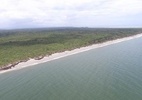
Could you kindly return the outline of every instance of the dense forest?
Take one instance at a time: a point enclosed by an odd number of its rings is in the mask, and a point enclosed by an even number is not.
[[[142,33],[142,29],[140,28],[41,28],[37,29],[27,29],[7,30],[0,30],[0,66],[3,67],[11,63],[14,64],[17,62],[22,61],[28,60],[30,58],[35,58],[41,56],[50,55],[57,52],[62,52],[66,50],[70,50],[84,46],[90,45],[92,44],[104,42],[110,40],[112,40],[133,35],[137,34]]]

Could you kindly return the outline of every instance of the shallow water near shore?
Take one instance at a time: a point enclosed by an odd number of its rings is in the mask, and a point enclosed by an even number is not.
[[[2,74],[0,74],[0,100],[142,100],[142,50],[141,46],[142,42],[142,38],[137,38],[139,39],[135,39],[123,42],[92,50],[73,55],[49,62],[37,65],[32,67],[28,67],[23,69],[10,72]]]

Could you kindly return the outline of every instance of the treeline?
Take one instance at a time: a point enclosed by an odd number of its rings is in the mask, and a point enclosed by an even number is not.
[[[52,28],[32,29],[28,29],[8,30],[1,30],[0,33],[0,66],[3,66],[8,64],[11,63],[19,62],[19,61],[28,59],[29,58],[33,58],[35,57],[48,55],[52,54],[56,52],[61,52],[67,50],[71,50],[80,47],[90,45],[95,43],[99,43],[104,42],[109,40],[113,40],[115,39],[142,33],[142,29],[140,28],[74,28],[68,27],[70,28]]]
[[[44,33],[46,34],[50,32],[53,33],[90,33],[92,32],[95,33],[93,32],[98,33],[107,33],[105,32],[110,33],[114,33],[112,32],[118,33],[116,32],[122,33],[120,32],[124,33],[128,33],[128,32],[133,34],[133,33],[137,32],[141,32],[142,30],[142,28],[76,28],[70,27],[66,28],[63,27],[59,28],[42,28],[26,29],[21,29],[5,30],[0,30],[0,34],[1,38],[3,36],[15,35],[19,35],[20,33],[20,35],[24,33],[25,34],[37,34],[41,33],[44,34]]]

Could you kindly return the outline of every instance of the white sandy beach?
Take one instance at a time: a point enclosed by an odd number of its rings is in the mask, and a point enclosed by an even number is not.
[[[132,36],[119,39],[113,40],[98,44],[94,44],[89,46],[79,48],[69,51],[62,52],[60,53],[56,53],[49,56],[46,56],[40,60],[31,59],[26,62],[22,62],[17,65],[14,67],[10,69],[6,70],[0,71],[0,74],[8,72],[15,70],[17,70],[31,66],[47,62],[61,58],[75,54],[83,52],[94,49],[106,46],[113,44],[119,43],[125,41],[126,41],[137,38],[142,37],[142,33],[137,35]]]

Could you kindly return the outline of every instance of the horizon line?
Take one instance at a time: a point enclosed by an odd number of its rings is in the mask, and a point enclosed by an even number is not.
[[[57,27],[34,27],[20,28],[0,28],[0,30],[19,30],[32,29],[49,29],[53,28],[57,29],[60,28],[58,29],[63,28],[94,28],[98,29],[96,28],[101,29],[101,28],[104,29],[111,29],[109,28],[116,29],[114,28],[118,29],[122,28],[125,29],[132,28],[130,29],[137,28],[142,28],[142,27],[79,27],[75,26],[77,27],[73,26],[69,26],[65,27],[67,26],[62,27],[64,26],[61,26]]]

